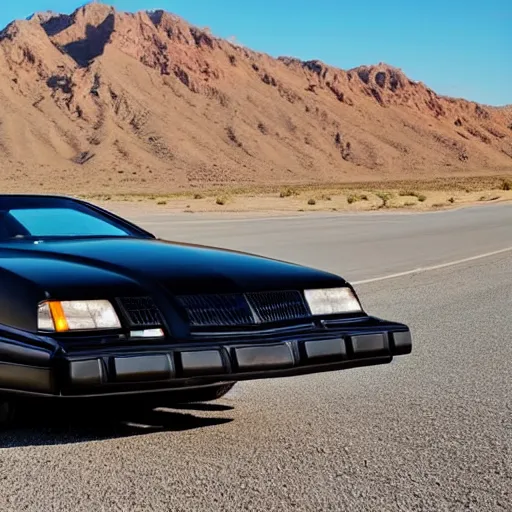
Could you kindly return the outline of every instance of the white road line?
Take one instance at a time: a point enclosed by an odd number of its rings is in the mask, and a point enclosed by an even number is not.
[[[466,258],[445,263],[426,267],[420,267],[416,269],[370,279],[352,282],[353,285],[358,285],[376,282],[405,276],[413,274],[436,270],[452,266],[485,258],[503,253],[512,251],[512,247],[502,249]]]

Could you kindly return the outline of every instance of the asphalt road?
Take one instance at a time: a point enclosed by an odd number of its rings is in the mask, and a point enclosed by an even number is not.
[[[357,286],[366,308],[375,314],[411,325],[414,338],[414,353],[387,366],[239,384],[228,397],[208,406],[157,411],[145,417],[133,417],[130,422],[77,417],[67,422],[42,415],[35,424],[0,434],[0,511],[213,511],[270,510],[431,511],[512,511],[512,344],[510,340],[512,301],[512,251],[456,265]],[[468,257],[512,246],[511,209],[504,206],[421,216],[362,217],[245,222],[196,224],[172,223],[172,228],[159,223],[162,234],[171,229],[182,239],[190,238],[203,242],[217,238],[224,243],[234,228],[232,246],[302,260],[340,272],[345,264],[351,279],[362,279]],[[381,234],[371,249],[371,233]],[[393,246],[399,261],[392,259]]]
[[[512,246],[512,203],[420,214],[366,213],[348,215],[318,214],[306,216],[220,220],[217,214],[179,214],[170,219],[166,214],[133,216],[129,217],[158,236],[166,239],[218,246],[245,251],[312,266],[337,273],[351,280],[364,280],[466,258]]]

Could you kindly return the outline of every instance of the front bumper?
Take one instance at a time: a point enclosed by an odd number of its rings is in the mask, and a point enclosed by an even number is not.
[[[412,351],[411,333],[406,325],[370,318],[361,325],[339,325],[327,329],[298,334],[285,333],[246,337],[197,340],[171,344],[152,344],[148,341],[129,347],[97,347],[76,351],[58,349],[44,357],[32,347],[18,346],[9,361],[0,361],[0,393],[14,393],[37,396],[86,397],[187,390],[215,383],[291,376],[390,363],[394,356],[408,354]],[[26,364],[27,361],[40,364]]]

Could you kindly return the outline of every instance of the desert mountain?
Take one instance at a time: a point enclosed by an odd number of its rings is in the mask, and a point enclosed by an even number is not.
[[[441,96],[422,83],[410,80],[398,69],[385,64],[340,70],[318,61],[303,61],[287,57],[273,58],[219,38],[165,11],[126,13],[95,2],[80,8],[68,16],[49,12],[36,14],[27,20],[13,22],[0,33],[0,178],[3,190],[48,190],[69,192],[155,192],[197,186],[360,181],[506,173],[512,171],[512,110]]]

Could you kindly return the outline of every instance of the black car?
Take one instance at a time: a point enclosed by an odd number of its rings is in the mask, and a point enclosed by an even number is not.
[[[352,286],[341,277],[302,266],[234,251],[160,240],[134,224],[92,204],[66,197],[38,195],[0,195],[0,421],[6,421],[24,399],[97,400],[108,398],[149,407],[175,402],[210,401],[225,395],[237,381],[290,376],[392,362],[393,356],[411,353],[411,336],[407,325],[381,320],[365,313]]]

